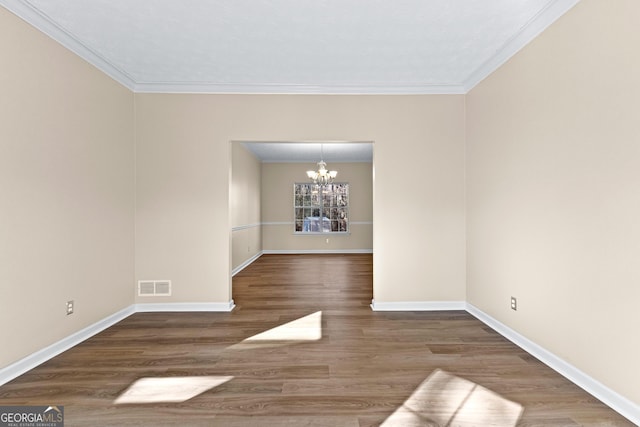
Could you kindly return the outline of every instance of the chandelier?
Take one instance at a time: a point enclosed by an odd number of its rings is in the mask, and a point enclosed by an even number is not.
[[[318,169],[317,171],[312,170],[306,171],[308,178],[312,180],[314,184],[321,185],[326,185],[332,183],[337,175],[338,172],[334,170],[329,172],[326,168],[326,164],[323,159],[323,147],[321,143],[321,160],[317,163]]]

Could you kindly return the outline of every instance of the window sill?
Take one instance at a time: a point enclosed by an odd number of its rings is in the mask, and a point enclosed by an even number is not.
[[[345,235],[349,235],[352,233],[348,232],[294,232],[293,234],[297,236],[306,236],[310,235],[315,236],[328,236]]]

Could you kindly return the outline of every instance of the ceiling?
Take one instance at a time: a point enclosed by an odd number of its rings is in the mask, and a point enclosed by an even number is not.
[[[373,143],[363,142],[351,142],[345,143],[329,142],[245,142],[242,144],[249,149],[254,155],[264,163],[286,162],[289,163],[317,163],[322,159],[329,164],[333,163],[356,162],[367,162],[371,163],[373,160]]]
[[[188,0],[0,0],[0,4],[50,36],[135,92],[230,93],[314,93],[395,94],[465,93],[492,72],[575,4],[579,0]]]

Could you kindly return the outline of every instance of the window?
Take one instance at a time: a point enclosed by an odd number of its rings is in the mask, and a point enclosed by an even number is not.
[[[349,183],[335,183],[322,186],[311,183],[295,183],[294,188],[294,207],[295,233],[348,233],[348,211]]]

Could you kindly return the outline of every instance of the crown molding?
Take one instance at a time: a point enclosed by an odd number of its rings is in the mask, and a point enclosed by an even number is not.
[[[103,57],[79,41],[76,37],[59,26],[45,14],[27,2],[19,0],[0,0],[0,4],[15,15],[48,36],[104,73],[120,84],[133,91],[135,87],[135,81],[126,73],[116,67]]]
[[[467,93],[483,80],[495,71],[540,34],[553,23],[577,4],[581,0],[553,0],[548,3],[546,7],[535,16],[513,37],[504,44],[500,49],[469,76],[462,86],[465,94]]]
[[[280,84],[226,84],[204,83],[136,83],[133,89],[135,93],[165,93],[188,94],[314,94],[337,95],[404,95],[443,94],[465,94],[465,89],[463,85],[446,84],[389,85],[314,85]]]

